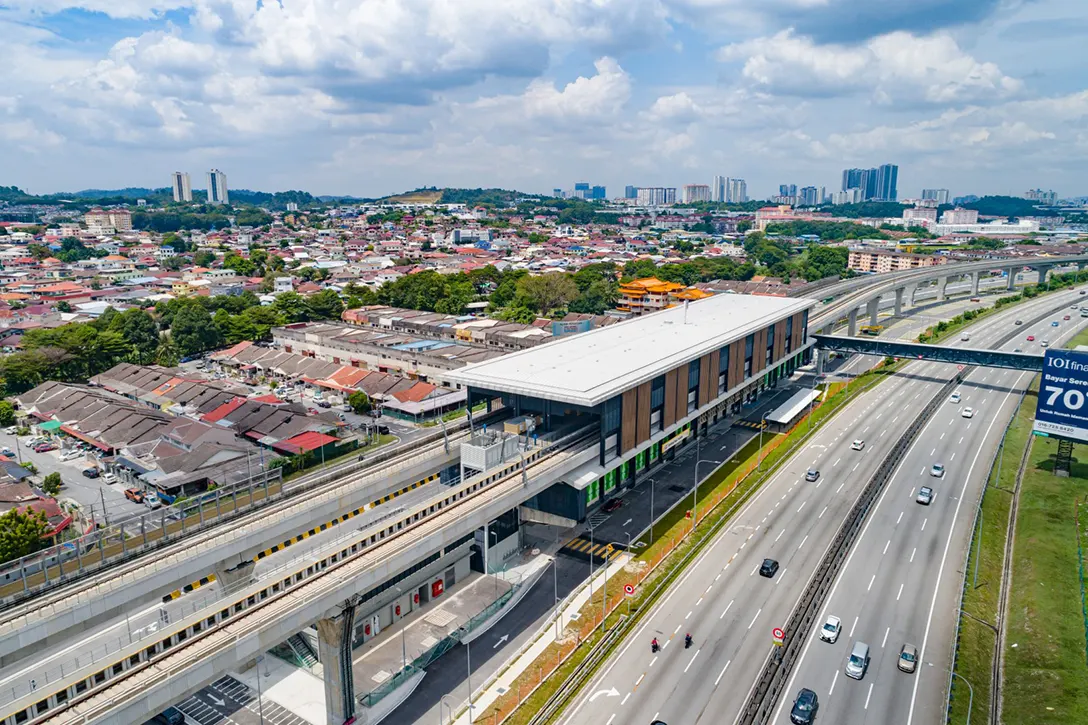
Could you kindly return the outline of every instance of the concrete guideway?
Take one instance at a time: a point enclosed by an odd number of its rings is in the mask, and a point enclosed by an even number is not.
[[[564,723],[628,721],[634,712],[676,723],[725,722],[737,713],[757,672],[752,663],[762,662],[769,647],[769,627],[784,623],[808,579],[807,572],[819,559],[878,459],[880,446],[891,446],[890,429],[918,410],[937,387],[956,370],[951,366],[934,363],[912,363],[900,374],[850,404],[774,477],[736,518],[735,523],[714,542],[628,640],[607,669],[587,687],[586,692]],[[1009,330],[1010,314],[1000,313],[971,328],[976,339],[996,339]],[[656,660],[649,653],[650,637],[668,638],[690,630],[697,644],[690,651],[669,643]],[[773,580],[757,579],[754,572],[765,555],[781,560],[783,566]],[[810,462],[816,462],[823,475],[815,484],[800,481]],[[1017,307],[1018,311],[1055,305],[1058,294]],[[623,698],[589,700],[593,693],[615,687]],[[849,443],[856,437],[866,439],[865,451],[849,452]],[[852,460],[857,465],[850,470],[841,467]]]
[[[957,616],[955,610],[963,573],[955,569],[971,540],[971,516],[982,492],[1005,425],[1013,414],[1033,375],[1020,371],[982,369],[974,371],[960,387],[963,397],[960,405],[949,404],[939,411],[904,460],[873,511],[817,620],[820,624],[829,613],[841,617],[844,633],[834,646],[819,641],[817,632],[811,635],[785,692],[790,699],[801,686],[818,692],[821,715],[834,721],[853,722],[891,712],[899,713],[906,724],[938,722],[945,712],[953,633]],[[852,640],[864,641],[871,646],[871,663],[863,681],[855,682],[841,673]],[[904,643],[913,644],[920,650],[915,674],[900,673],[895,664]],[[1059,326],[1062,342],[1088,324],[1078,317]],[[914,493],[924,484],[937,492],[932,504],[923,507],[914,501]],[[781,701],[774,722],[787,723],[790,700]],[[1037,343],[1027,343],[1018,337],[1006,344],[1042,352]],[[930,467],[939,461],[947,467],[943,478],[930,476]],[[1039,336],[1042,329],[1055,330],[1046,321],[1023,332]],[[973,419],[961,418],[963,405],[976,409]]]

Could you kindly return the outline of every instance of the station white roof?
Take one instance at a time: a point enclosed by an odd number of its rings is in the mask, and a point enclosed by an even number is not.
[[[816,304],[815,300],[764,296],[719,294],[690,304],[687,310],[680,306],[567,337],[447,373],[448,380],[468,386],[587,406],[593,406],[690,361]]]

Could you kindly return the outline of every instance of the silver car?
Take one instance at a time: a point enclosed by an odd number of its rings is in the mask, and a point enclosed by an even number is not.
[[[916,497],[916,503],[929,506],[933,498],[933,490],[927,486],[922,486]]]
[[[914,673],[917,665],[917,648],[913,645],[908,643],[903,645],[897,661],[897,665],[898,669],[906,673]]]

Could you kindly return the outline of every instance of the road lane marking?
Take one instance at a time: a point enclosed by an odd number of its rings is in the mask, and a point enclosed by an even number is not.
[[[685,620],[689,619],[692,613],[692,611],[689,611],[685,617]]]
[[[656,655],[652,660],[649,666],[652,667],[656,662],[658,658]]]
[[[964,437],[961,437],[959,440],[958,444],[962,444],[964,439]]]
[[[912,551],[912,552],[909,563],[912,563],[916,552],[916,548],[915,547]]]
[[[760,608],[749,625],[748,629],[750,630],[761,613],[762,609]]]
[[[900,514],[897,520],[896,524],[898,525],[901,521],[904,514],[904,512],[900,512]]]
[[[802,502],[801,506],[798,508],[797,513],[801,513],[800,512],[804,507],[807,502],[807,501],[803,502]]]
[[[865,703],[864,709],[868,709],[869,704],[871,696],[873,689],[873,683],[871,683],[869,687],[868,693],[866,698]]]
[[[897,594],[896,601],[899,601],[904,587],[904,584],[901,583],[901,585]]]
[[[798,549],[802,548],[807,541],[809,537],[807,534],[799,545]]]
[[[951,454],[950,461],[953,460],[954,460],[956,454],[954,452]]]
[[[676,629],[674,631],[672,635],[673,636],[675,636],[678,632],[681,626],[682,625],[678,625]]]
[[[943,440],[945,434],[943,433],[942,433],[939,438],[939,440]]]
[[[833,679],[829,691],[829,697],[833,693],[837,680],[839,674],[837,670],[833,675]]]
[[[885,429],[880,433],[879,437],[882,438],[885,434],[887,431],[887,429]]]
[[[624,697],[621,702],[621,706],[625,705],[631,694],[629,691]]]
[[[925,518],[921,527],[921,531],[924,531],[927,521],[928,523],[928,518]]]
[[[612,725],[612,723],[615,719],[617,713],[613,713],[606,723],[606,725]]]
[[[933,448],[930,455],[931,457],[935,455],[936,450],[937,449]]]
[[[776,536],[775,543],[781,538],[785,531],[784,532],[784,528],[777,537]]]
[[[684,669],[684,673],[687,673],[689,668],[694,662],[701,650],[697,650],[688,664]]]
[[[828,507],[826,505],[819,515],[818,518],[822,518],[823,514],[827,511]]]
[[[858,622],[858,616],[856,616],[851,628],[849,635],[849,637],[853,638],[854,631]]]
[[[731,607],[735,600],[731,600],[725,609],[722,613],[719,618],[720,619],[724,618],[724,617]]]
[[[753,576],[758,569],[759,568],[759,564],[758,564],[756,565],[755,565],[749,576]]]
[[[886,646],[887,639],[890,632],[890,627],[888,627],[884,636],[882,643],[882,648]]]
[[[731,659],[725,665],[715,681],[715,688],[719,684],[721,680],[728,668],[731,663]]]
[[[838,488],[836,491],[836,494],[840,492],[844,486],[845,484],[845,482],[843,482]]]
[[[882,555],[886,554],[891,542],[889,538],[886,544],[882,553]]]
[[[833,465],[833,467],[839,465],[837,464],[841,461],[841,457],[837,459],[836,460]]]
[[[875,580],[875,573],[871,578],[870,582],[867,588],[867,591],[870,591],[873,584]]]
[[[645,673],[642,673],[639,677],[635,684],[636,689],[641,683],[645,677]]]
[[[704,596],[711,591],[713,584],[709,585],[708,586],[704,593]],[[702,598],[702,596],[700,599],[701,602]]]
[[[783,568],[779,574],[776,578],[774,583],[775,587],[781,581],[784,576],[785,572],[787,571],[788,567],[787,568]]]

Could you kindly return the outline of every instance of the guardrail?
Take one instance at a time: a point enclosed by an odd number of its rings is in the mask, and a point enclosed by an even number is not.
[[[418,462],[419,448],[447,438],[451,444],[462,437],[468,420],[457,423],[452,438],[448,429],[430,432],[409,444],[404,444],[352,461],[306,475],[292,482],[283,482],[280,469],[262,472],[230,486],[224,486],[171,506],[166,506],[91,532],[78,538],[4,564],[0,566],[0,602],[5,608],[46,591],[85,577],[101,569],[121,563],[176,542],[182,538],[232,520],[268,505],[312,491],[346,476],[402,456],[404,460],[392,468],[383,469],[383,473],[391,473]]]
[[[786,625],[784,643],[769,656],[738,721],[743,725],[765,724],[774,708],[824,602],[863,525],[869,511],[918,435],[952,390],[976,368],[970,366],[961,370],[935,394],[898,440],[867,484],[816,570]],[[1021,333],[1019,327],[1000,337],[992,346],[999,347]],[[1032,318],[1028,325],[1036,324],[1050,316],[1062,304]]]
[[[582,685],[587,678],[593,673],[610,651],[615,639],[626,629],[624,625],[627,619],[627,615],[620,615],[619,621],[595,644],[593,648],[583,661],[577,666],[564,682],[551,696],[529,722],[529,725],[543,725],[549,721],[563,705]]]

